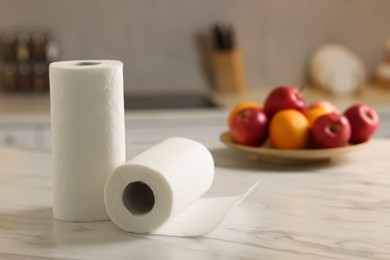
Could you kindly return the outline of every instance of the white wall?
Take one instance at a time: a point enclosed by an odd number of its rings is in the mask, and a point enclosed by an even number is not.
[[[127,92],[181,90],[195,91],[207,88],[209,84],[202,67],[202,61],[197,42],[197,35],[206,32],[214,21],[232,21],[238,32],[239,41],[244,51],[249,83],[251,87],[273,86],[279,84],[299,84],[305,81],[305,71],[310,54],[318,46],[327,42],[336,42],[344,44],[361,56],[370,71],[384,58],[384,42],[390,35],[390,1],[385,0],[195,0],[67,0],[0,0],[0,31],[15,28],[47,28],[57,30],[62,37],[63,59],[73,59],[106,58],[122,60],[125,64],[125,83]]]

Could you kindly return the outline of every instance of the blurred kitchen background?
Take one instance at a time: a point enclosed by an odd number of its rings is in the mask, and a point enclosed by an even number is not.
[[[208,34],[212,25],[217,22],[228,22],[234,26],[238,43],[242,51],[248,88],[271,88],[279,84],[299,85],[307,82],[307,69],[310,57],[319,46],[328,43],[338,43],[348,48],[360,57],[366,68],[370,79],[379,63],[383,62],[386,55],[385,42],[390,36],[390,0],[326,0],[321,1],[303,0],[216,0],[212,1],[202,0],[193,1],[185,0],[86,0],[82,1],[72,0],[64,1],[42,0],[0,0],[0,32],[14,30],[53,31],[59,34],[61,46],[61,59],[118,59],[125,63],[125,93],[194,92],[209,90],[211,84],[204,49],[204,36]]]
[[[82,0],[0,0],[0,31],[2,43],[0,110],[0,146],[14,146],[32,148],[50,148],[49,91],[47,84],[47,66],[52,60],[93,59],[114,59],[124,61],[125,103],[128,108],[150,108],[159,109],[175,104],[175,107],[223,107],[218,111],[211,109],[201,113],[178,110],[169,114],[126,113],[127,135],[127,144],[158,141],[162,138],[185,133],[186,137],[205,142],[218,142],[218,134],[226,129],[226,118],[230,108],[239,102],[249,100],[262,103],[269,90],[279,85],[305,86],[303,91],[308,102],[319,100],[331,100],[342,109],[356,102],[362,102],[378,108],[381,118],[381,125],[376,137],[390,137],[390,14],[390,1],[383,0],[198,0]],[[5,46],[10,43],[14,47],[9,58]],[[150,115],[168,119],[168,121],[150,120]],[[217,133],[209,140],[205,140],[206,133]],[[205,132],[199,132],[199,125],[207,126]],[[38,55],[43,47],[44,55]],[[13,72],[17,79],[9,77]],[[25,44],[26,34],[29,41]]]

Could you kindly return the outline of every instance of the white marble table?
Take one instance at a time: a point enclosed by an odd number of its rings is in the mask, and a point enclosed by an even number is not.
[[[217,165],[215,181],[210,193],[223,191],[233,193],[240,191],[256,180],[261,178],[261,184],[237,208],[230,212],[222,224],[212,232],[204,236],[195,238],[182,238],[132,234],[121,231],[112,222],[76,223],[69,223],[57,221],[52,218],[51,205],[52,190],[50,171],[50,153],[7,149],[0,150],[0,259],[181,259],[390,259],[390,140],[374,140],[366,149],[335,160],[331,163],[307,166],[276,166],[250,161],[243,155],[216,143],[209,147],[213,154]],[[133,146],[128,149],[128,158],[147,147],[142,146]]]

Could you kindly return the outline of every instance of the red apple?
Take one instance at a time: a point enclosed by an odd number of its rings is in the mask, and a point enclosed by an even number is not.
[[[244,145],[253,146],[259,146],[263,144],[266,140],[268,136],[268,119],[266,115],[262,109],[258,108],[251,107],[242,110],[235,114],[233,118],[232,123],[230,127],[230,132],[233,139],[236,143]]]
[[[350,139],[351,135],[351,127],[349,122],[347,118],[341,114],[330,113],[321,116],[315,120],[311,129],[310,130],[310,135],[314,144],[316,148],[333,148],[345,146],[347,145]]]
[[[293,87],[285,86],[281,86],[276,88],[272,91],[270,93],[267,97],[264,106],[264,111],[267,115],[270,120],[276,112],[281,110],[290,109],[294,109],[303,112],[305,105],[305,101],[303,95],[299,91],[299,90]]]
[[[373,136],[377,129],[379,125],[379,117],[376,111],[372,108],[366,105],[360,104],[355,104],[346,110],[344,114],[350,122],[352,133],[350,141],[352,143],[359,143],[364,142],[368,140]]]
[[[311,104],[306,108],[309,110],[315,108],[320,108],[324,109],[327,113],[333,113],[340,114],[340,110],[337,107],[337,106],[330,102],[329,101],[321,100],[322,101],[317,101]]]

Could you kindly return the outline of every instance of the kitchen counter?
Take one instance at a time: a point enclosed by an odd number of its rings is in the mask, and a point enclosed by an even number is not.
[[[229,109],[240,102],[249,101],[255,101],[263,103],[270,90],[268,87],[251,88],[241,94],[212,92],[206,93],[184,93],[176,95],[162,95],[160,101],[157,95],[150,95],[150,99],[145,99],[148,95],[127,94],[125,99],[138,104],[127,104],[127,107],[134,111],[134,108],[150,107],[150,105],[139,103],[144,101],[151,102],[162,105],[162,107],[167,106],[166,102],[177,102],[171,107],[193,107],[197,106],[202,107],[211,107],[210,102],[222,108]],[[309,86],[305,87],[302,92],[308,104],[318,100],[328,100],[333,102],[338,106],[343,109],[355,103],[360,102],[367,104],[381,110],[390,108],[390,89],[385,88],[372,85],[368,85],[355,95],[349,96],[336,96]],[[43,94],[28,94],[16,93],[14,94],[0,94],[0,115],[16,114],[36,114],[49,113],[50,109],[50,97],[49,93]],[[206,97],[211,100],[201,100],[202,96]],[[178,100],[181,96],[183,100]],[[191,100],[191,95],[194,98]]]
[[[70,223],[53,220],[51,206],[52,191],[50,167],[50,153],[13,149],[0,149],[0,259],[183,259],[366,259],[390,259],[390,176],[388,172],[390,167],[389,154],[390,140],[375,139],[365,149],[334,160],[328,163],[300,166],[273,165],[249,160],[245,155],[227,148],[217,141],[206,143],[214,157],[216,165],[216,176],[210,193],[222,192],[236,194],[260,178],[261,183],[238,207],[231,211],[221,225],[212,232],[200,237],[192,238],[184,238],[134,234],[123,232],[111,222]],[[129,158],[153,144],[151,140],[149,143],[134,143],[127,148]],[[217,140],[218,132],[206,130],[209,140]]]
[[[88,223],[67,223],[54,220],[51,213],[50,132],[49,95],[25,96],[0,96],[0,140],[11,141],[11,145],[20,148],[0,148],[0,259],[154,259],[374,259],[390,259],[390,176],[387,170],[390,166],[389,155],[390,139],[374,139],[365,149],[327,163],[304,166],[294,166],[272,165],[250,160],[244,155],[225,147],[219,140],[218,135],[226,129],[226,118],[230,107],[239,101],[264,99],[266,92],[257,90],[242,96],[215,95],[215,100],[226,108],[146,111],[126,111],[126,142],[128,158],[170,136],[182,136],[202,142],[212,151],[216,165],[216,177],[210,193],[238,193],[260,178],[261,183],[237,208],[230,212],[222,224],[213,232],[197,238],[182,238],[131,234],[122,231],[109,221]],[[375,89],[366,91],[362,100],[378,109],[383,118],[377,138],[390,136],[389,114],[390,92]],[[329,99],[327,95],[308,89],[309,100]],[[333,99],[341,107],[357,101],[356,97],[347,99]]]
[[[270,88],[262,87],[249,89],[241,95],[229,93],[222,94],[213,92],[200,94],[188,93],[181,95],[173,95],[173,93],[163,97],[159,104],[165,108],[150,109],[157,97],[153,95],[148,98],[144,96],[127,94],[126,100],[130,103],[139,98],[136,104],[126,104],[130,109],[126,111],[127,146],[141,141],[134,140],[133,136],[138,136],[141,130],[147,133],[145,138],[141,138],[143,142],[155,142],[161,140],[155,137],[162,131],[166,134],[160,136],[169,137],[173,133],[190,137],[203,142],[207,141],[218,142],[217,137],[212,140],[207,136],[208,131],[221,132],[226,130],[226,119],[231,108],[241,101],[254,101],[263,102]],[[31,95],[18,93],[13,95],[0,94],[0,147],[10,146],[34,149],[49,149],[51,145],[50,136],[50,105],[49,94]],[[359,102],[367,104],[373,107],[378,111],[381,121],[380,127],[374,138],[390,138],[390,89],[369,85],[356,95],[340,97],[334,96],[309,86],[302,89],[307,103],[319,100],[329,100],[333,102],[342,110],[351,105]],[[205,138],[201,132],[196,133],[199,127],[207,127]],[[208,101],[219,106],[215,108],[210,108]],[[133,109],[133,107],[143,107],[148,109]],[[171,109],[180,106],[186,107],[181,109]],[[170,102],[176,102],[171,106],[166,105]],[[207,96],[207,100],[199,99]],[[141,106],[144,101],[149,103]],[[188,102],[192,104],[182,105]],[[164,125],[163,130],[160,124]]]

